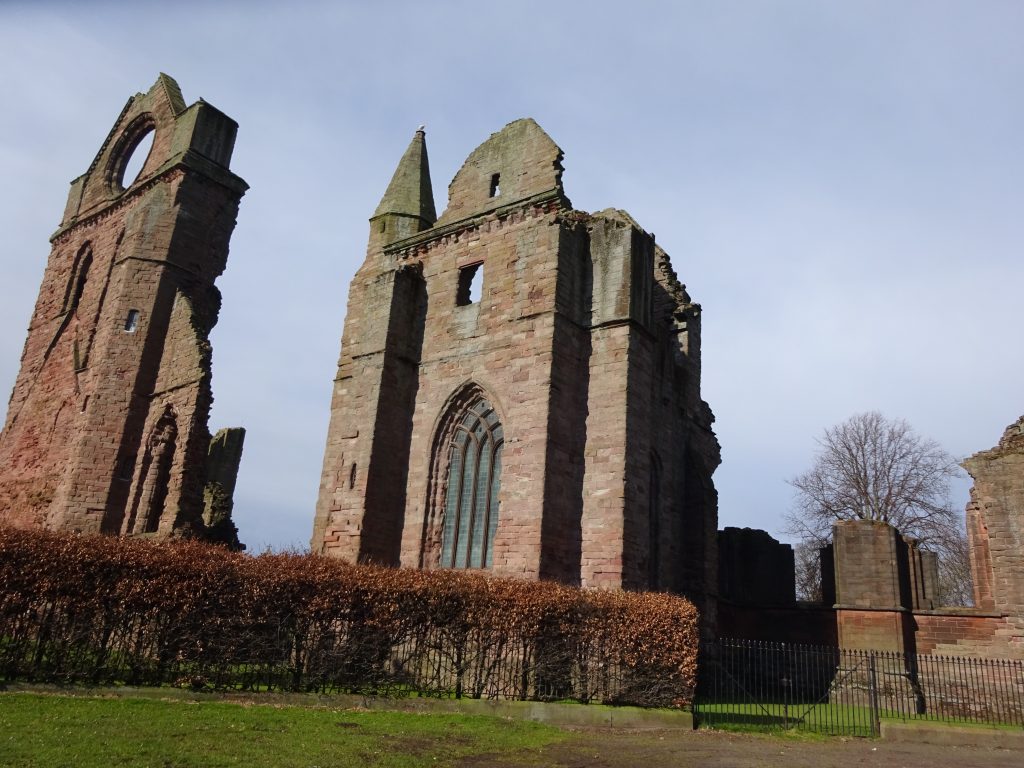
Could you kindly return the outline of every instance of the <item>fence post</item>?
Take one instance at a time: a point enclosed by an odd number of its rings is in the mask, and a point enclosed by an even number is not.
[[[871,721],[872,735],[878,736],[880,732],[878,690],[878,686],[876,664],[876,654],[870,651],[869,662],[869,697],[871,716]]]

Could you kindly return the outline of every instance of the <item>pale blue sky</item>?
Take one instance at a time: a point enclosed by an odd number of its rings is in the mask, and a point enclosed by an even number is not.
[[[1024,2],[898,2],[729,1],[685,2],[441,2],[199,3],[4,2],[0,7],[0,224],[5,235],[0,286],[0,409],[5,409],[52,234],[63,211],[68,182],[86,169],[129,95],[147,90],[161,70],[176,77],[189,104],[201,96],[240,122],[232,168],[249,182],[221,286],[225,304],[213,335],[215,406],[211,426],[243,425],[249,430],[236,499],[236,521],[250,549],[308,544],[349,280],[364,254],[368,220],[416,126],[425,122],[438,212],[444,208],[446,186],[471,149],[512,119],[532,115],[565,151],[565,189],[579,209],[623,208],[654,233],[704,312],[704,394],[715,413],[724,462],[716,475],[722,525],[761,526],[777,534],[793,494],[785,481],[809,466],[820,430],[868,408],[905,419],[960,457],[989,447],[1024,409],[1021,294],[1024,283]],[[966,502],[966,483],[959,484],[956,505]]]

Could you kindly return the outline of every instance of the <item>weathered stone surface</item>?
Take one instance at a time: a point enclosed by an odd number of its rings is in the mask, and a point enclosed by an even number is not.
[[[895,528],[883,522],[859,520],[838,522],[833,529],[833,544],[823,562],[834,561],[834,595],[839,643],[842,647],[988,657],[1024,657],[1019,630],[1020,614],[1014,607],[995,612],[990,605],[967,608],[938,606],[935,598],[938,576],[935,554],[921,548],[915,540],[903,537]]]
[[[869,520],[838,521],[833,527],[832,557],[834,566],[834,587],[839,641],[842,647],[885,650],[914,651],[915,645],[913,611],[933,609],[937,575],[933,554],[919,548],[916,540],[904,538],[897,529],[885,522]]]
[[[19,526],[41,525],[78,531],[170,535],[203,532],[203,497],[209,436],[206,425],[211,403],[209,334],[219,311],[220,297],[213,281],[224,269],[238,205],[247,185],[228,168],[238,126],[203,100],[187,107],[175,82],[162,74],[149,92],[131,97],[87,172],[72,183],[64,216],[55,235],[0,441],[0,520]],[[126,164],[139,142],[151,132],[154,142],[137,179],[123,179]]]
[[[204,505],[203,522],[205,527],[204,536],[209,540],[221,543],[235,550],[246,549],[239,541],[237,528],[232,519],[233,497],[242,456],[245,434],[244,428],[223,428],[217,432],[210,441],[207,463],[207,479],[204,491]]]
[[[692,302],[654,239],[624,212],[611,210],[592,215],[572,209],[561,186],[561,151],[533,120],[511,122],[473,151],[450,185],[448,206],[435,223],[425,210],[422,191],[430,188],[422,133],[417,133],[371,223],[367,257],[351,284],[313,536],[313,550],[335,556],[413,567],[439,567],[445,521],[451,439],[469,403],[487,401],[503,428],[497,525],[489,554],[494,572],[594,586],[665,589],[693,596],[713,621],[716,584],[716,494],[710,478],[720,459],[710,410],[700,397],[700,306]],[[480,297],[469,301],[469,277],[482,269]]]
[[[975,593],[975,602],[978,607],[1007,616],[1012,628],[1003,634],[1003,640],[1014,653],[1024,656],[1024,416],[1007,428],[996,447],[973,455],[962,463],[974,481],[966,511],[968,536]]]

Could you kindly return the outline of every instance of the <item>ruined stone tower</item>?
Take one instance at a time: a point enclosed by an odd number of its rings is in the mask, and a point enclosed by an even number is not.
[[[715,591],[716,494],[710,476],[720,461],[710,410],[700,397],[700,306],[692,302],[652,236],[619,209],[590,214],[573,210],[561,186],[562,152],[533,120],[523,118],[494,134],[471,154],[449,187],[448,207],[438,219],[435,213],[423,130],[415,135],[371,221],[367,256],[351,285],[312,542],[313,551],[343,558],[422,568],[465,567],[589,586],[666,589],[702,599]]]
[[[186,106],[175,80],[162,74],[148,93],[131,97],[86,173],[72,182],[64,216],[55,235],[0,441],[0,522],[110,534],[203,535],[206,468],[210,437],[206,424],[211,404],[209,332],[217,318],[221,299],[213,281],[224,269],[239,202],[248,185],[228,169],[238,125],[205,101]],[[130,158],[151,135],[152,145],[136,179],[124,177]],[[220,524],[220,538],[232,538],[234,528]],[[241,436],[232,438],[240,457]]]

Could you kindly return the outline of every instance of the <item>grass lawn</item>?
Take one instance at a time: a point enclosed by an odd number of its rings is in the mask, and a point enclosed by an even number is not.
[[[731,703],[700,704],[697,719],[703,725],[726,730],[757,731],[798,728],[813,732],[866,736],[871,734],[872,713],[868,707],[829,703],[819,704],[783,704],[778,702],[764,703],[735,702]],[[959,718],[933,716],[905,717],[899,712],[883,709],[879,711],[880,720],[913,722],[925,724],[1020,730],[1019,725],[967,721]]]
[[[745,731],[781,730],[798,728],[806,732],[828,733],[842,735],[870,736],[872,732],[872,718],[869,708],[824,704],[791,704],[787,707],[780,703],[736,703],[723,704],[700,704],[697,719],[700,724],[719,729]]]
[[[568,734],[553,727],[475,715],[342,710],[293,706],[252,705],[215,701],[203,702],[70,696],[29,693],[0,693],[0,765],[6,768],[72,766],[79,768],[119,766],[155,766],[160,768],[240,766],[286,768],[451,765],[467,755],[522,755],[524,765],[536,764],[540,748],[565,740]]]

